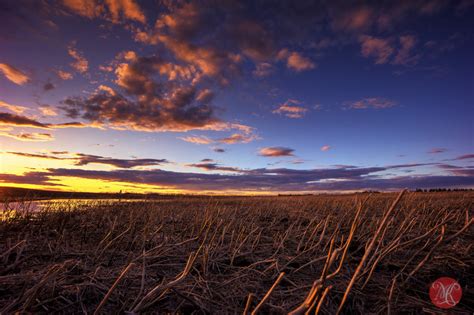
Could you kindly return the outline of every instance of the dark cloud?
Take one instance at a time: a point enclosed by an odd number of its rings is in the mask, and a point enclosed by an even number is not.
[[[121,63],[116,70],[117,78],[116,82],[128,96],[120,94],[110,89],[94,94],[87,98],[81,97],[70,97],[64,100],[60,108],[65,111],[68,117],[81,118],[98,125],[108,125],[113,128],[149,131],[183,131],[195,129],[217,129],[222,128],[222,122],[214,116],[214,107],[210,104],[213,93],[208,89],[201,90],[189,83],[192,75],[181,72],[171,64],[166,62],[160,57],[155,56],[147,57],[138,57],[134,53],[127,57],[128,63]],[[156,75],[160,75],[161,80],[156,80]]]
[[[59,160],[71,161],[76,165],[81,166],[91,164],[101,164],[113,166],[117,168],[132,168],[140,166],[155,166],[165,164],[170,162],[166,159],[121,159],[105,157],[96,155],[92,155],[80,153],[73,154],[73,157],[56,156],[61,155],[68,154],[68,151],[61,151],[59,152],[51,152],[51,154],[41,154],[18,152],[7,152],[10,154],[26,157]]]
[[[54,89],[55,87],[55,85],[53,83],[49,82],[48,82],[43,86],[43,90],[45,91],[49,91]]]
[[[227,151],[225,149],[221,148],[214,148],[213,151],[217,153],[224,153]]]
[[[217,171],[236,172],[240,172],[238,173],[245,172],[241,169],[236,167],[232,167],[220,166],[219,164],[215,163],[211,163],[207,161],[205,161],[201,163],[189,164],[186,166],[193,167],[203,169],[209,171]]]
[[[229,190],[252,191],[310,191],[333,190],[360,190],[367,189],[386,190],[407,188],[470,187],[474,187],[474,177],[472,171],[449,176],[418,175],[414,176],[381,176],[382,172],[392,170],[421,166],[426,164],[406,164],[382,167],[348,167],[303,170],[285,169],[287,168],[242,170],[237,168],[221,166],[213,163],[199,163],[192,166],[214,171],[228,171],[233,172],[237,174],[199,173],[175,172],[157,169],[149,170],[138,170],[120,169],[109,171],[100,171],[77,169],[50,169],[46,172],[37,172],[27,173],[21,178],[4,177],[0,176],[0,180],[8,182],[28,181],[29,176],[47,183],[49,177],[74,177],[139,184],[145,184],[163,186],[189,190],[217,190],[222,191]]]
[[[80,166],[90,164],[102,164],[114,166],[118,168],[131,168],[139,166],[154,166],[169,163],[169,161],[165,159],[118,159],[110,158],[94,155],[90,155],[79,153],[75,164]]]
[[[32,118],[27,117],[22,115],[12,114],[10,113],[0,112],[0,125],[12,126],[27,127],[45,129],[68,128],[77,128],[90,127],[87,125],[85,125],[79,122],[71,122],[56,124],[42,123]]]
[[[4,174],[0,173],[0,182],[10,184],[28,184],[32,185],[53,186],[65,186],[58,183],[54,183],[54,180],[50,179],[49,174],[42,172],[29,172],[22,175],[8,174]]]
[[[474,159],[474,154],[464,154],[466,155],[462,155],[455,158],[452,160],[461,160]]]
[[[8,113],[1,113],[0,111],[0,125],[18,126],[29,127],[48,129],[51,127],[49,124],[44,124],[32,119],[25,116]]]
[[[427,153],[434,154],[443,153],[447,151],[447,149],[445,148],[433,148]]]

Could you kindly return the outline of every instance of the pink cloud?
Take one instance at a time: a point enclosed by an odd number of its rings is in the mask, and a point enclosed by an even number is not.
[[[375,64],[384,64],[388,62],[390,58],[394,51],[394,49],[391,45],[389,40],[374,37],[365,35],[360,38],[361,46],[361,52],[363,56],[367,58],[371,57],[375,58]]]
[[[28,75],[27,75],[22,71],[8,64],[2,63],[0,63],[0,72],[9,80],[14,83],[18,85],[22,85],[30,81],[30,79]]]

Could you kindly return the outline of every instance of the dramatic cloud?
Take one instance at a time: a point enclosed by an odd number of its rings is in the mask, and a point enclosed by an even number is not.
[[[301,118],[305,115],[308,110],[307,108],[297,105],[302,103],[296,100],[290,99],[285,102],[285,103],[281,104],[278,108],[272,111],[272,113],[285,115],[286,117],[293,118]]]
[[[20,141],[41,142],[48,141],[52,141],[54,138],[51,134],[47,133],[21,133],[17,134],[5,132],[0,131],[0,136],[9,137]]]
[[[14,83],[18,85],[22,85],[30,81],[30,78],[25,73],[18,69],[8,64],[2,63],[0,63],[0,72],[9,80]]]
[[[16,105],[10,104],[6,102],[0,100],[0,107],[11,111],[17,114],[20,114],[24,112],[27,108],[23,106]]]
[[[267,147],[259,150],[259,155],[267,157],[276,157],[293,156],[294,154],[293,155],[294,150],[289,148],[283,147]]]
[[[68,48],[68,53],[75,61],[69,65],[75,69],[75,70],[81,73],[83,73],[87,72],[89,64],[88,65],[88,60],[84,57],[82,53],[75,48],[75,43],[73,42]]]
[[[236,174],[200,173],[172,172],[158,169],[148,170],[137,170],[121,169],[109,171],[100,171],[77,169],[50,169],[44,172],[32,172],[14,176],[7,174],[0,174],[0,181],[11,183],[24,183],[33,181],[38,184],[48,183],[52,178],[60,178],[75,177],[108,181],[155,185],[180,189],[201,191],[206,190],[272,191],[328,191],[373,189],[378,190],[398,190],[402,188],[409,188],[470,187],[474,187],[474,177],[471,172],[464,175],[438,176],[426,175],[381,177],[380,173],[385,171],[410,168],[427,165],[425,164],[411,164],[380,167],[347,167],[298,170],[284,168],[243,170],[237,168],[221,166],[213,163],[198,163],[191,166],[211,171],[231,172]]]
[[[371,108],[376,109],[383,109],[393,107],[397,105],[397,102],[388,99],[375,97],[371,97],[373,98],[366,98],[361,100],[350,102],[344,102],[345,108],[352,109],[367,109]]]

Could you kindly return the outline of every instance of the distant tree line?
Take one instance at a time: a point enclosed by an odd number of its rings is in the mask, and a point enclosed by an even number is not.
[[[474,189],[470,188],[440,188],[422,189],[418,188],[414,191],[419,192],[458,192],[469,191],[473,191]]]

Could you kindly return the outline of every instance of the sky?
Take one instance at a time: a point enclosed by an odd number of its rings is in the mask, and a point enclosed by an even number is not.
[[[238,194],[301,193],[442,188],[474,188],[474,144],[473,140],[474,94],[474,0],[350,1],[283,1],[59,0],[0,0],[0,186],[35,188],[70,191]]]

